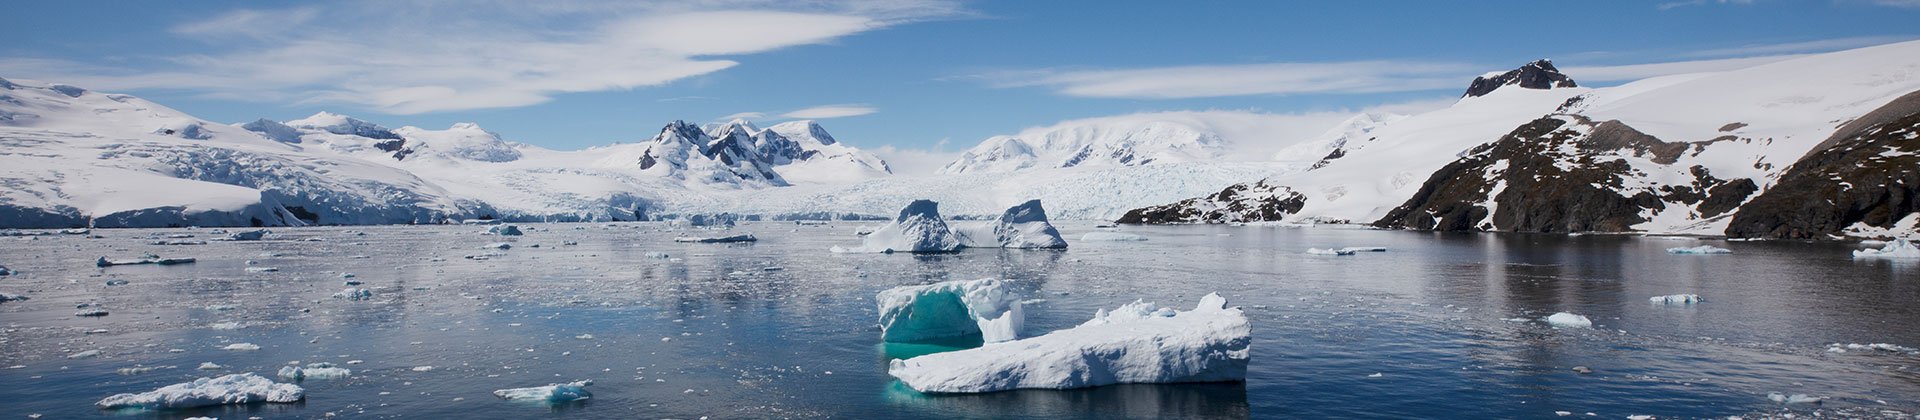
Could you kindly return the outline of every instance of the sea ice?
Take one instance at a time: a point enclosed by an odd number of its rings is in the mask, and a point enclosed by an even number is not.
[[[1724,248],[1715,247],[1710,245],[1703,245],[1695,247],[1682,247],[1668,248],[1666,251],[1671,254],[1732,254],[1731,250]]]
[[[1250,356],[1250,322],[1239,308],[1227,308],[1225,299],[1216,293],[1204,296],[1194,310],[1181,312],[1166,308],[1154,309],[1151,303],[1137,301],[1110,311],[1100,310],[1093,319],[1078,326],[1031,338],[988,344],[977,348],[891,361],[888,373],[917,391],[935,393],[974,393],[1026,388],[1067,389],[1126,383],[1158,383],[1244,381]]]
[[[757,238],[751,234],[740,234],[736,235],[711,237],[678,237],[674,238],[674,242],[691,243],[724,243],[747,242],[756,242]]]
[[[1119,232],[1096,231],[1087,233],[1081,237],[1081,241],[1145,241],[1149,238],[1135,234]]]
[[[297,385],[278,383],[251,373],[243,373],[210,378],[202,378],[189,382],[165,386],[153,391],[135,394],[129,393],[117,394],[101,400],[95,405],[103,409],[139,409],[148,410],[173,409],[261,402],[288,403],[304,400],[304,390]]]
[[[1699,295],[1695,294],[1673,294],[1675,295],[1656,296],[1649,299],[1652,303],[1665,304],[1689,304],[1698,303],[1702,301]]]
[[[937,202],[922,199],[914,201],[900,211],[896,219],[865,236],[861,246],[852,248],[832,247],[834,253],[883,253],[904,252],[921,253],[958,251],[962,246],[960,235],[954,233],[940,215]]]
[[[1544,318],[1545,322],[1556,328],[1591,328],[1592,324],[1591,320],[1584,316],[1566,312],[1559,312]]]
[[[1021,304],[1003,280],[988,278],[975,280],[955,280],[928,285],[895,287],[881,292],[876,296],[883,338],[886,342],[913,342],[941,338],[980,335],[983,341],[990,343],[1016,339],[1024,321]]]
[[[589,399],[592,395],[584,388],[593,384],[592,380],[584,380],[563,384],[552,384],[544,386],[495,390],[493,394],[508,401],[533,401],[549,403],[561,403]]]
[[[278,372],[278,376],[292,380],[317,379],[336,379],[348,377],[352,373],[350,369],[337,367],[333,363],[320,362],[308,364],[304,367],[292,366],[284,366]]]
[[[1920,247],[1917,247],[1905,239],[1897,239],[1878,249],[1866,249],[1856,250],[1852,252],[1853,258],[1920,258]]]
[[[1309,248],[1305,253],[1316,255],[1325,255],[1346,256],[1355,255],[1357,251],[1346,249],[1333,249]]]

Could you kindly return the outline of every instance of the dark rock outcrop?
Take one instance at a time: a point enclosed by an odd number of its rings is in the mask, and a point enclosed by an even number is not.
[[[1920,91],[1906,95],[1841,127],[1836,133],[1784,171],[1775,184],[1741,208],[1725,231],[1729,237],[1746,238],[1829,239],[1841,235],[1856,224],[1877,228],[1892,228],[1901,220],[1920,210]]]
[[[1578,115],[1549,115],[1522,126],[1498,140],[1472,149],[1467,155],[1435,172],[1407,202],[1374,223],[1375,227],[1454,231],[1503,231],[1553,233],[1630,231],[1634,225],[1648,221],[1644,214],[1669,210],[1670,206],[1690,207],[1696,219],[1719,217],[1745,200],[1756,188],[1751,179],[1723,180],[1714,177],[1702,166],[1688,168],[1694,179],[1687,185],[1653,185],[1626,159],[1635,158],[1659,165],[1670,165],[1697,143],[1667,143],[1616,121],[1596,123]]]
[[[1273,221],[1281,221],[1284,217],[1298,212],[1306,204],[1306,197],[1288,187],[1269,184],[1264,181],[1232,185],[1213,195],[1185,200],[1171,204],[1134,209],[1127,212],[1115,222],[1127,224],[1222,223]]]
[[[1513,85],[1523,88],[1534,89],[1547,89],[1569,87],[1577,87],[1576,82],[1566,75],[1559,72],[1549,60],[1541,59],[1501,74],[1488,77],[1476,77],[1463,96],[1468,97],[1483,96],[1504,86]]]

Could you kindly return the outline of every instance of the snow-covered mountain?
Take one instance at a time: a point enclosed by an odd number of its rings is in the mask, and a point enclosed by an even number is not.
[[[1069,121],[1052,126],[1028,129],[1016,135],[990,137],[939,170],[939,174],[955,174],[1008,172],[1032,168],[1109,167],[1215,160],[1226,153],[1224,141],[1218,133],[1201,124],[1157,118],[1139,118],[1132,116],[1122,116]]]
[[[1915,185],[1889,170],[1854,170],[1862,160],[1891,162],[1906,149],[1896,141],[1910,132],[1901,123],[1920,107],[1897,99],[1920,90],[1920,42],[1907,42],[1804,57],[1732,71],[1659,77],[1602,89],[1575,88],[1572,79],[1537,61],[1517,70],[1475,80],[1475,88],[1452,107],[1399,119],[1371,129],[1357,145],[1350,136],[1313,170],[1264,179],[1264,184],[1300,192],[1306,201],[1283,220],[1349,221],[1396,228],[1546,232],[1627,231],[1822,238],[1845,233],[1896,230],[1914,208],[1895,199]],[[1823,190],[1859,192],[1854,202],[1838,203],[1806,195]],[[1759,197],[1799,197],[1775,202]],[[1809,210],[1839,205],[1849,210]]]

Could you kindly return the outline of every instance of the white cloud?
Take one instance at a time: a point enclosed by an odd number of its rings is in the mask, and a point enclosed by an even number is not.
[[[513,2],[401,2],[369,1],[278,11],[240,10],[173,26],[172,33],[206,39],[216,52],[156,59],[139,69],[107,67],[89,63],[54,60],[0,59],[0,68],[14,75],[60,81],[105,90],[167,89],[190,91],[223,98],[356,104],[388,113],[405,114],[523,106],[546,102],[556,94],[618,90],[654,86],[720,71],[740,64],[734,56],[830,42],[851,35],[919,19],[954,15],[958,6],[942,1],[871,2],[865,1],[782,3],[747,0],[697,3],[560,2],[531,6]]]
[[[1677,74],[1711,72],[1735,70],[1805,56],[1805,54],[1790,54],[1754,57],[1669,62],[1623,65],[1599,66],[1583,66],[1563,67],[1562,71],[1579,82],[1631,81],[1651,77]]]
[[[1181,66],[1135,69],[1091,70],[1044,70],[1005,72],[976,76],[997,87],[1047,87],[1065,95],[1082,97],[1172,99],[1234,96],[1327,93],[1367,93],[1413,91],[1462,86],[1461,74],[1474,74],[1477,67],[1458,63],[1375,61],[1316,63],[1283,63]]]
[[[759,112],[741,112],[720,117],[715,119],[717,121],[730,121],[738,119],[751,120],[763,118],[766,114]]]
[[[866,115],[875,113],[879,109],[862,104],[837,104],[810,107],[788,112],[780,115],[784,118],[801,119],[824,119],[848,117]]]
[[[1837,51],[1912,40],[1917,38],[1908,34],[1907,36],[1868,36],[1770,44],[1753,44],[1736,47],[1702,50],[1689,53],[1686,55],[1698,57],[1727,57]]]
[[[1656,8],[1663,11],[1681,7],[1696,6],[1711,4],[1751,5],[1755,0],[1687,0],[1685,1],[1666,2],[1656,5]]]

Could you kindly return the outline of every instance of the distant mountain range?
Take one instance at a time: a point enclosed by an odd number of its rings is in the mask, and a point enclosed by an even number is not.
[[[878,156],[841,142],[811,120],[786,122],[763,129],[743,120],[703,125],[674,120],[646,140],[564,152],[509,141],[472,123],[442,129],[394,128],[328,112],[292,121],[259,120],[233,125],[208,122],[142,99],[53,83],[0,79],[0,227],[279,226],[321,224],[437,223],[474,218],[543,221],[645,220],[720,213],[768,219],[886,216],[912,199],[935,199],[949,215],[986,216],[1026,200],[1040,198],[1057,219],[1114,219],[1131,223],[1349,223],[1408,229],[1539,232],[1641,232],[1792,238],[1909,236],[1920,225],[1913,187],[1920,92],[1920,41],[1795,58],[1735,71],[1663,76],[1605,88],[1582,87],[1546,59],[1474,79],[1456,104],[1410,116],[1377,111],[1305,122],[1324,134],[1282,132],[1276,114],[1213,111],[1143,114],[1075,120],[986,139],[928,176],[903,176]],[[1254,155],[1249,145],[1274,146]]]

